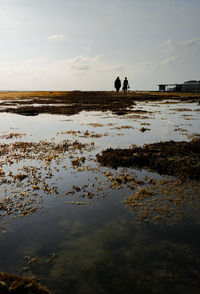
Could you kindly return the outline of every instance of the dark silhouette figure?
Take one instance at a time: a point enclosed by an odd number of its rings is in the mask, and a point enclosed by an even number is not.
[[[121,81],[119,77],[117,77],[114,83],[114,88],[115,86],[117,92],[118,94],[120,87],[121,89]]]
[[[128,88],[130,88],[127,78],[126,76],[125,79],[123,83],[123,87],[124,93],[127,93]]]

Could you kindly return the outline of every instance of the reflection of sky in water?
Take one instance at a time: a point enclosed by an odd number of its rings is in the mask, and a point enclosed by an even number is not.
[[[26,133],[28,135],[33,135],[29,138],[33,141],[50,139],[56,136],[58,140],[57,132],[66,132],[70,130],[84,132],[86,131],[104,134],[108,132],[108,136],[103,136],[102,138],[92,140],[104,146],[119,147],[128,146],[132,144],[141,145],[145,143],[149,143],[161,141],[176,140],[174,141],[188,140],[187,135],[193,133],[198,133],[200,127],[199,112],[195,111],[200,107],[192,103],[170,104],[161,104],[152,102],[150,103],[138,103],[133,110],[141,109],[149,112],[140,115],[140,118],[134,118],[134,115],[139,115],[136,113],[124,116],[117,116],[107,112],[103,113],[97,112],[82,112],[79,114],[71,116],[55,115],[42,114],[33,117],[29,116],[24,116],[4,113],[0,114],[0,118],[1,122],[0,127],[0,132],[7,131]],[[91,123],[99,123],[103,125],[102,127],[93,127],[89,125]],[[190,109],[193,111],[176,111],[172,109],[183,108]],[[121,126],[130,126],[133,128],[127,129],[115,129]],[[148,129],[151,129],[144,132],[139,131],[142,126]],[[187,131],[174,131],[178,128],[186,130]],[[67,135],[63,135],[59,138],[67,138]],[[144,123],[148,123],[151,125],[141,125]],[[114,125],[109,126],[109,122]],[[142,119],[143,116],[148,118]],[[182,115],[190,115],[188,117]],[[13,128],[19,129],[15,131]]]
[[[0,270],[9,272],[22,273],[25,262],[24,255],[38,258],[36,264],[31,267],[31,273],[54,290],[56,294],[69,293],[121,293],[132,293],[133,289],[137,293],[170,293],[173,289],[176,293],[176,275],[179,275],[182,293],[188,293],[188,287],[193,290],[198,289],[191,283],[183,282],[185,277],[191,277],[186,268],[192,268],[194,276],[200,263],[195,263],[196,257],[200,255],[198,250],[199,244],[199,230],[198,220],[194,219],[190,222],[183,222],[171,228],[164,224],[155,226],[148,223],[138,224],[133,213],[122,203],[131,192],[128,188],[111,190],[108,184],[104,185],[104,191],[98,191],[98,181],[104,179],[103,171],[110,171],[109,167],[80,173],[71,168],[71,160],[67,158],[59,166],[59,172],[55,171],[52,162],[53,177],[45,180],[50,184],[58,186],[59,195],[47,195],[40,191],[42,198],[41,209],[32,215],[22,218],[6,219],[13,231],[5,235],[0,235]],[[154,102],[145,103],[141,101],[133,109],[150,111],[141,115],[139,119],[133,117],[139,113],[123,116],[117,116],[107,112],[85,112],[72,116],[42,114],[34,117],[3,113],[0,114],[0,135],[7,133],[24,133],[28,135],[16,140],[29,141],[50,140],[55,137],[56,142],[65,139],[76,140],[88,143],[94,141],[96,149],[90,153],[84,152],[86,159],[86,164],[97,167],[96,163],[91,160],[95,158],[95,154],[108,147],[127,147],[132,144],[141,145],[154,142],[172,140],[178,141],[189,140],[187,136],[192,133],[199,133],[200,122],[198,112],[199,106],[191,103],[166,104]],[[87,191],[94,192],[95,197],[89,200],[82,191],[66,196],[65,192],[71,190],[73,184],[80,187],[87,183]],[[138,178],[144,180],[145,176],[153,176],[158,179],[162,177],[143,170],[126,169],[132,174],[136,174]],[[99,138],[86,138],[80,137],[86,130],[103,135]],[[58,134],[58,132],[66,132],[71,130],[82,133],[76,137],[69,134]],[[25,161],[7,168],[15,170],[23,166]],[[69,203],[86,200],[88,204],[83,206]],[[177,108],[188,108],[194,111],[173,111]],[[167,280],[170,291],[166,290],[166,283],[163,283],[162,274]],[[56,259],[48,263],[46,262],[56,252]],[[140,132],[141,127],[150,128],[150,131]],[[1,139],[1,142],[11,142],[16,139]],[[108,282],[113,283],[110,289],[104,289]],[[93,127],[91,123],[103,124],[101,127]],[[186,132],[174,131],[179,128],[188,130]],[[130,126],[134,128],[128,128],[115,129],[122,126]],[[38,165],[30,160],[25,164]],[[45,176],[45,171],[41,167],[41,176]],[[120,170],[112,170],[113,174],[118,174]],[[175,278],[166,278],[169,273]],[[137,284],[138,279],[146,283]],[[126,288],[122,292],[118,286]],[[67,169],[62,167],[65,162]],[[141,125],[147,122],[151,125]],[[149,117],[142,120],[142,116]],[[119,281],[115,286],[114,281]]]

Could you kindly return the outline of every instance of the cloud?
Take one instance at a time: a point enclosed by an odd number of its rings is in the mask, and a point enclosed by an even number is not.
[[[159,64],[162,65],[170,65],[174,63],[178,58],[178,56],[174,56],[169,58],[168,58],[160,61]]]
[[[179,58],[179,56],[175,55],[177,56],[174,56],[160,60],[152,61],[140,62],[142,63],[135,64],[135,66],[132,71],[134,75],[136,75],[138,78],[146,76],[151,76],[157,72],[161,70],[164,70],[167,66],[169,67],[173,65]]]
[[[138,64],[135,64],[135,65],[133,69],[133,73],[138,76],[142,76],[147,74],[151,74],[156,68],[157,70],[157,63],[150,61],[145,61],[147,62],[142,62]]]
[[[50,60],[43,58],[38,58],[28,59],[21,61],[17,62],[0,62],[0,68],[1,72],[8,73],[6,74],[12,75],[17,72],[22,74],[26,76],[30,75],[39,76],[45,74],[52,75],[61,74],[64,76],[68,76],[76,74],[81,74],[81,72],[87,72],[91,70],[91,72],[97,71],[102,65],[102,60],[101,62],[102,55],[98,55],[93,57],[83,56],[77,56],[72,58],[64,59]]]
[[[120,72],[124,71],[126,67],[123,65],[115,65],[117,66],[104,67],[98,70],[100,72]]]
[[[72,68],[70,69],[79,70],[89,70],[91,67],[87,65],[75,65],[77,64],[69,66]]]
[[[62,41],[68,38],[63,34],[59,34],[57,35],[52,35],[48,37],[48,40],[53,41]]]
[[[193,48],[200,49],[200,37],[197,37],[190,40],[184,40],[179,42],[175,42],[171,39],[168,39],[166,42],[162,43],[160,47],[162,48],[166,48],[167,50],[171,52],[173,51],[177,51],[185,49],[191,47]]]
[[[94,64],[101,60],[102,55],[98,55],[97,56],[92,58],[85,56],[78,56],[74,58],[66,60],[66,65],[70,66],[71,69],[75,70],[79,70],[83,71],[84,70],[88,70],[92,68]]]
[[[12,62],[0,61],[0,81],[1,85],[4,85],[4,89],[13,90],[11,89],[22,90],[20,89],[32,90],[53,89],[62,90],[69,89],[67,90],[80,89],[84,90],[99,89],[108,89],[112,88],[113,82],[113,78],[119,71],[124,69],[126,67],[115,62],[111,62],[101,55],[92,56],[85,55],[81,56],[76,56],[72,58],[48,59],[43,58],[43,57],[23,60]],[[126,71],[126,76],[129,76],[127,70]]]

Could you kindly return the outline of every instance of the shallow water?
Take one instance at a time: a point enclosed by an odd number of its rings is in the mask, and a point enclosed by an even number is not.
[[[1,167],[6,174],[0,176],[0,199],[11,198],[16,206],[16,213],[1,213],[0,256],[0,270],[9,272],[34,276],[51,289],[56,294],[69,293],[200,293],[200,267],[200,222],[199,218],[200,198],[199,184],[194,182],[182,183],[177,179],[156,174],[146,170],[126,169],[112,169],[100,167],[96,161],[96,154],[109,147],[129,148],[131,144],[141,145],[161,141],[173,140],[177,141],[190,140],[193,134],[199,135],[200,124],[199,115],[200,106],[190,103],[167,104],[156,102],[140,102],[132,109],[147,111],[142,113],[137,112],[124,116],[117,116],[107,112],[85,112],[72,116],[42,114],[34,117],[3,113],[0,114],[0,131],[1,143],[10,144],[14,142],[36,142],[37,154],[27,153],[27,157],[16,159],[11,163],[2,160]],[[73,147],[62,154],[56,151],[54,159],[45,160],[45,156],[49,157],[52,153],[50,145],[42,152],[44,142],[60,143],[67,139],[69,143],[77,141],[87,145],[81,149]],[[154,190],[155,194],[141,200],[137,209],[133,209],[124,203],[128,196],[137,192],[139,187]],[[18,213],[19,204],[27,202],[26,209],[34,207],[34,213]],[[26,172],[28,177],[20,181],[14,179],[9,173],[17,174]],[[135,179],[127,182],[123,179],[128,176]],[[148,129],[143,132],[139,129],[143,127]],[[77,166],[72,161],[79,159]],[[152,180],[157,183],[153,189]],[[2,178],[6,178],[8,182],[3,182]],[[79,160],[84,156],[84,161]],[[32,187],[38,185],[37,189]]]

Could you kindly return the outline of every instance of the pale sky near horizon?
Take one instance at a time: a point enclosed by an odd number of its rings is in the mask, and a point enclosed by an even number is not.
[[[0,0],[0,42],[1,46],[0,65],[0,90],[113,90],[114,79],[118,76],[123,80],[126,75],[132,90],[157,90],[158,83],[181,83],[191,79],[200,80],[200,0],[67,0]]]

